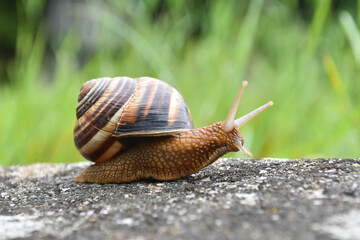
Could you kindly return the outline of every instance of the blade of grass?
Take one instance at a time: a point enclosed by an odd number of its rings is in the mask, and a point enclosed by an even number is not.
[[[319,1],[316,1],[316,8],[315,13],[310,26],[310,30],[308,34],[307,49],[307,53],[312,53],[317,46],[319,42],[321,33],[322,33],[325,22],[328,16],[332,1],[330,0],[323,0]]]
[[[342,25],[350,44],[352,51],[353,54],[358,67],[359,67],[360,70],[360,33],[358,27],[357,27],[355,22],[352,17],[348,12],[344,11],[342,11],[339,16],[340,22]]]
[[[357,21],[359,28],[360,26],[360,0],[358,0],[357,3]]]
[[[344,85],[339,73],[339,72],[333,59],[330,55],[331,54],[325,54],[322,58],[323,64],[328,76],[328,79],[335,92],[338,96],[339,97],[343,99],[346,97],[346,93]]]
[[[261,13],[264,0],[255,0],[251,1],[240,30],[238,34],[238,38],[239,42],[237,46],[236,52],[238,53],[238,57],[237,62],[238,72],[237,77],[243,80],[244,76],[244,70],[249,60],[249,58],[252,48],[254,41],[255,35],[260,17],[260,13]]]

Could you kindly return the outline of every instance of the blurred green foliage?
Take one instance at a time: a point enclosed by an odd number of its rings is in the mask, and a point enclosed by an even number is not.
[[[40,162],[73,162],[82,160],[73,143],[73,130],[78,91],[84,81],[105,76],[152,76],[168,82],[178,89],[187,101],[196,128],[224,120],[243,79],[247,79],[249,83],[237,116],[248,112],[271,99],[276,104],[241,128],[247,147],[253,152],[255,157],[360,157],[360,32],[360,1],[334,1],[328,0],[308,1],[262,0],[240,1],[235,0],[221,1],[115,1],[25,1],[17,1],[1,11],[1,22],[9,25],[1,24],[0,91],[0,165]],[[242,156],[236,153],[231,156]]]

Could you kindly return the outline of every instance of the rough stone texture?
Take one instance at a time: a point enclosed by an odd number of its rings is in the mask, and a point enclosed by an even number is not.
[[[198,173],[177,181],[165,182],[144,181],[127,184],[78,184],[70,181],[76,174],[90,163],[67,164],[40,164],[0,168],[0,239],[197,239],[360,239],[360,159],[317,159],[295,160],[273,159],[222,159]]]

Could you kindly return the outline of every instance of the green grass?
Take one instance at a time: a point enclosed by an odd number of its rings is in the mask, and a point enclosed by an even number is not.
[[[201,127],[224,119],[244,78],[249,82],[237,116],[244,114],[270,100],[276,104],[241,128],[247,146],[256,157],[359,157],[360,150],[360,59],[359,6],[351,13],[345,9],[338,13],[331,10],[331,1],[317,1],[309,22],[302,20],[296,12],[296,7],[276,1],[253,0],[248,3],[241,1],[214,1],[207,5],[204,16],[195,15],[185,1],[168,1],[168,9],[155,20],[149,14],[155,6],[156,1],[114,1],[109,1],[109,6],[93,2],[89,5],[77,4],[73,24],[65,36],[54,41],[46,37],[46,20],[34,21],[40,17],[44,6],[42,1],[18,1],[19,11],[15,61],[6,67],[13,84],[0,86],[0,165],[18,164],[40,162],[74,162],[82,160],[74,145],[72,137],[78,93],[82,83],[90,79],[105,76],[152,76],[168,82],[177,88],[187,101],[196,127]],[[83,20],[92,21],[96,39],[91,46],[93,54],[81,67],[77,60],[85,38],[78,26]],[[55,56],[55,67],[52,75],[45,57],[46,46],[50,47]],[[237,153],[228,156],[242,156]]]

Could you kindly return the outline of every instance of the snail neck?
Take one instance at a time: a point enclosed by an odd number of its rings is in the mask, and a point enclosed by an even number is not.
[[[223,122],[219,122],[208,126],[201,128],[190,130],[186,132],[179,134],[179,139],[180,143],[183,143],[185,138],[185,143],[184,143],[188,150],[188,152],[194,156],[193,161],[200,161],[202,166],[200,169],[212,163],[225,154],[229,152],[235,152],[240,151],[236,143],[239,142],[243,142],[243,138],[237,128],[234,128],[231,132],[227,133],[223,130]]]

